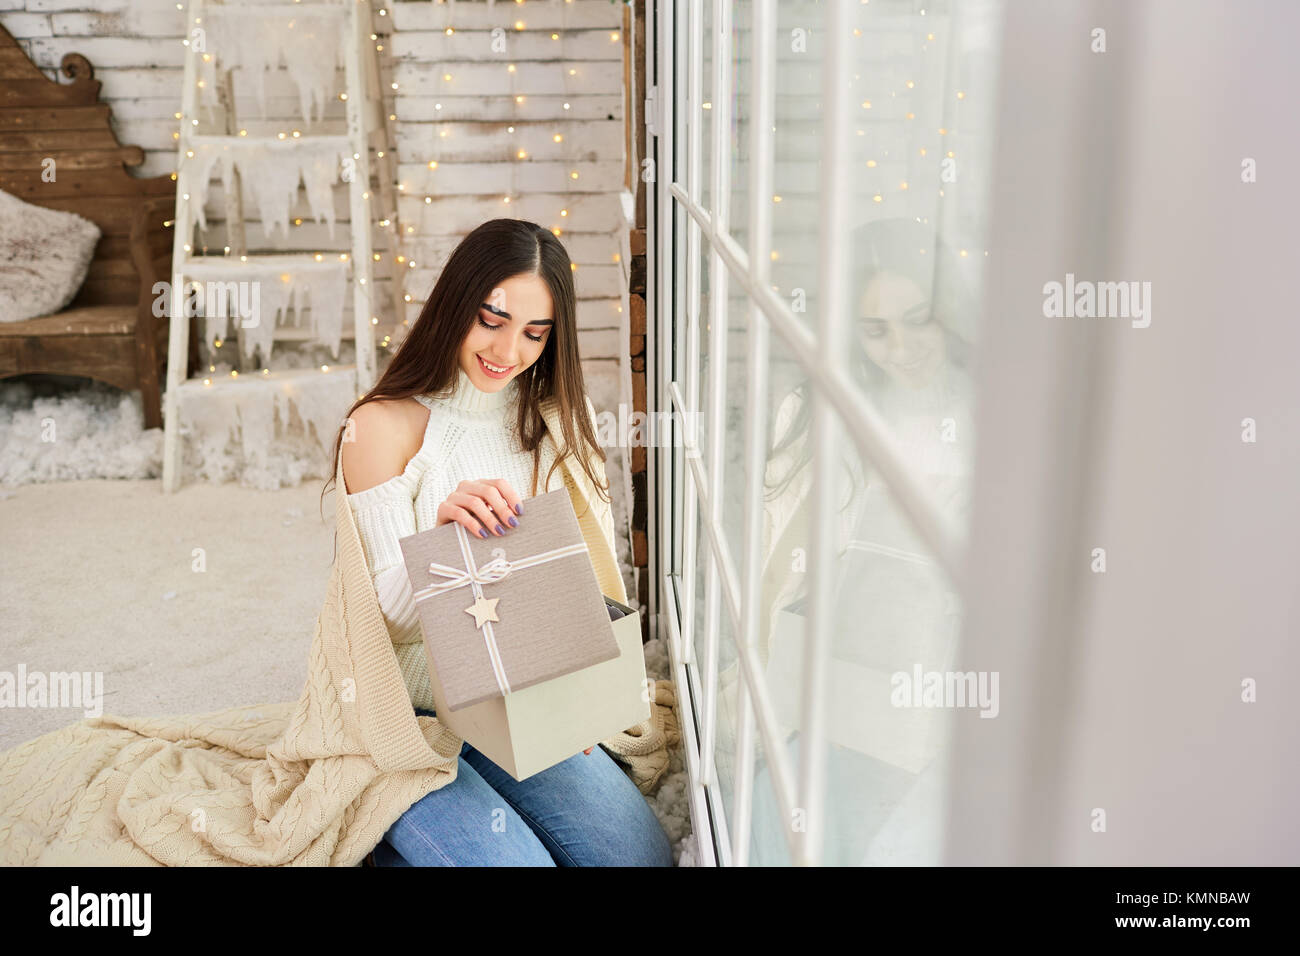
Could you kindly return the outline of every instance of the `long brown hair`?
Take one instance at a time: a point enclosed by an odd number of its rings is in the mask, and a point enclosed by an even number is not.
[[[480,309],[503,280],[523,274],[538,275],[546,284],[552,297],[554,326],[539,359],[517,376],[520,398],[516,425],[520,447],[533,453],[533,491],[536,495],[541,443],[546,429],[539,402],[552,398],[558,403],[564,442],[544,481],[545,487],[556,467],[581,444],[587,453],[575,456],[600,495],[609,502],[608,483],[598,482],[593,462],[607,460],[592,429],[578,347],[572,267],[567,251],[553,232],[533,222],[507,218],[488,220],[469,233],[451,253],[415,324],[375,386],[350,408],[335,440],[331,471],[321,498],[337,474],[344,432],[353,413],[362,405],[377,400],[396,400],[423,394],[450,395],[457,383],[460,347],[477,318]]]

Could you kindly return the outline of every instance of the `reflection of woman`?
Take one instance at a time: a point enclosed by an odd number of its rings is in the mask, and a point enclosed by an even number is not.
[[[956,610],[945,580],[882,482],[845,441],[831,463],[835,480],[832,555],[831,663],[826,701],[829,737],[827,859],[857,863],[893,808],[938,753],[942,743],[942,713],[894,709],[889,699],[891,675],[922,663],[924,670],[945,670],[953,649]],[[959,330],[969,310],[961,301],[953,258],[927,227],[913,221],[882,221],[860,228],[854,237],[855,274],[850,367],[854,379],[888,428],[911,476],[921,481],[928,496],[954,520],[963,512],[971,433],[967,366],[968,336]],[[772,430],[776,439],[769,457],[760,649],[779,718],[788,733],[791,758],[797,758],[802,704],[806,576],[791,555],[811,545],[811,382],[806,379],[780,401]],[[762,812],[778,827],[766,786],[755,788],[756,822]],[[755,862],[782,862],[783,847],[776,857]],[[771,858],[771,839],[761,854]]]

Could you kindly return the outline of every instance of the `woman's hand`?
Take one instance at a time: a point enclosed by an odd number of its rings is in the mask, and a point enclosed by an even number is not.
[[[508,527],[518,526],[517,515],[522,515],[522,500],[505,479],[484,479],[477,481],[462,481],[438,508],[436,525],[457,522],[471,533],[487,539],[491,534],[504,535]],[[584,749],[583,753],[588,756],[595,746]]]
[[[462,481],[438,508],[436,514],[436,525],[457,522],[472,534],[487,538],[492,535],[504,535],[508,529],[518,525],[517,515],[522,515],[521,499],[505,479],[485,479],[477,481]]]

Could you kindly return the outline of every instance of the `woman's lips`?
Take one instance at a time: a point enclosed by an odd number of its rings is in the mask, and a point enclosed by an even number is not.
[[[488,376],[495,379],[503,379],[508,377],[514,366],[508,366],[504,372],[497,372],[487,367],[482,358],[476,355],[482,370]]]
[[[928,360],[930,356],[927,354],[914,361],[906,364],[896,363],[890,363],[896,368],[907,373],[918,371]]]

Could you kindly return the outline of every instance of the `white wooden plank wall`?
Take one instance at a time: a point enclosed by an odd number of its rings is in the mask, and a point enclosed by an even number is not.
[[[461,236],[479,222],[497,216],[517,216],[557,228],[574,262],[583,356],[598,368],[626,360],[620,308],[626,280],[618,255],[625,223],[620,195],[623,185],[622,5],[604,0],[496,0],[458,0],[453,5],[427,0],[383,1],[378,33],[387,111],[395,116],[404,249],[395,252],[377,244],[380,255],[403,254],[417,265],[407,271],[405,316],[383,317],[378,332],[400,342],[399,321],[414,321],[444,259]],[[174,0],[0,0],[0,22],[17,38],[37,66],[53,79],[62,55],[77,51],[93,64],[120,140],[146,150],[145,176],[173,172],[183,59],[183,13]],[[263,126],[252,97],[240,96],[241,126],[309,132],[300,117],[296,87],[283,74],[267,81],[268,117]],[[346,224],[330,239],[324,224],[317,225],[304,200],[295,210],[294,245],[341,253],[348,249]],[[221,186],[214,180],[208,197],[208,247],[218,251],[224,243]],[[250,243],[264,249],[281,248],[283,242],[264,242],[252,203],[247,203]],[[346,187],[335,189],[335,214],[341,225],[349,222]],[[343,103],[334,100],[324,120],[343,130]]]

